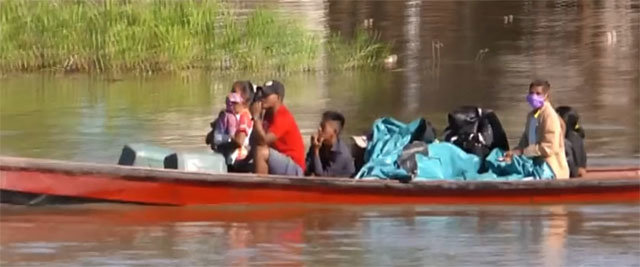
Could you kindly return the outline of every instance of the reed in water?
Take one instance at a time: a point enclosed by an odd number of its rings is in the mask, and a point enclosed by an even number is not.
[[[266,9],[258,9],[241,16],[227,4],[220,1],[141,1],[111,0],[79,1],[54,0],[44,1],[18,0],[0,0],[0,72],[49,70],[71,72],[126,72],[151,73],[201,69],[218,71],[293,72],[318,70],[321,51],[326,48],[327,56],[337,55],[329,68],[345,69],[381,67],[389,49],[373,34],[361,32],[352,40],[335,35],[323,43],[323,36],[307,29],[300,22]]]

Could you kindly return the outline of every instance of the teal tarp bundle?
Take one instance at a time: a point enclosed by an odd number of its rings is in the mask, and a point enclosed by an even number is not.
[[[404,146],[408,144],[418,128],[422,119],[418,119],[406,124],[391,118],[385,117],[375,121],[373,127],[373,140],[370,141],[365,152],[365,164],[355,177],[358,178],[373,178],[375,177],[385,179],[391,178],[398,179],[410,178],[410,175],[398,165],[397,160]]]
[[[417,155],[417,159],[418,170],[416,180],[465,180],[469,178],[476,178],[481,164],[481,159],[476,155],[467,153],[460,148],[448,142],[442,142],[438,143],[433,143],[428,146],[428,157],[421,154]]]
[[[536,179],[554,179],[554,174],[552,170],[544,160],[537,158],[529,158],[523,155],[513,156],[511,162],[508,163],[498,160],[504,156],[504,151],[495,148],[485,159],[485,163],[491,173],[495,175],[502,180],[509,180],[520,179],[524,177],[532,177]]]
[[[536,179],[553,179],[553,173],[547,164],[540,160],[528,158],[524,156],[514,156],[511,162],[503,162],[499,160],[505,153],[501,150],[496,148],[487,156],[485,164],[489,171],[481,174],[477,172],[483,162],[478,156],[467,153],[453,144],[445,142],[428,144],[428,155],[415,154],[417,166],[416,180],[471,180],[475,181],[486,180],[521,180],[528,177]],[[411,142],[420,123],[421,119],[415,120],[408,124],[403,123],[391,118],[380,118],[373,125],[373,140],[370,141],[365,154],[366,163],[355,177],[358,178],[403,179],[413,178],[396,162],[404,147]]]

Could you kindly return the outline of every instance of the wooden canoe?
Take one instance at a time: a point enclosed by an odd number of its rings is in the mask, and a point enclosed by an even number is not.
[[[569,203],[609,203],[640,202],[640,168],[623,168],[591,169],[588,177],[568,180],[506,181],[435,181],[402,183],[395,181],[367,180],[357,180],[345,178],[298,178],[278,176],[262,176],[250,174],[216,174],[194,173],[171,170],[156,169],[9,157],[0,157],[0,188],[3,202],[17,203],[16,198],[49,196],[56,200],[93,201],[104,201],[164,205],[252,204],[286,203],[341,204],[546,204]]]

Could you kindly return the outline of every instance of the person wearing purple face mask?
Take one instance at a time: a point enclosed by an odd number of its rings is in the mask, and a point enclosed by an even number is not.
[[[503,160],[510,162],[514,155],[524,155],[528,157],[543,159],[553,171],[556,179],[569,179],[569,168],[566,161],[564,138],[566,129],[564,123],[550,103],[550,85],[548,81],[540,80],[535,80],[530,84],[528,94],[525,98],[533,110],[528,114],[524,132],[517,147],[512,150],[506,152]]]

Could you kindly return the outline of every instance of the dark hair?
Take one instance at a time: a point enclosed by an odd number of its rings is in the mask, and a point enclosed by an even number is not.
[[[542,86],[545,93],[549,92],[551,87],[550,83],[546,80],[536,79],[530,83],[529,88],[530,89],[534,87]]]
[[[339,126],[338,133],[340,133],[344,127],[345,123],[345,117],[340,113],[336,111],[327,111],[323,113],[322,117],[322,121],[331,121],[338,122]]]
[[[568,136],[569,131],[573,131],[579,134],[583,138],[585,138],[585,133],[583,128],[578,124],[579,120],[579,115],[576,110],[571,107],[567,106],[561,106],[557,108],[556,107],[556,111],[563,120],[566,126],[566,136]]]
[[[253,84],[249,81],[248,80],[246,81],[237,81],[233,83],[231,90],[233,92],[234,88],[239,86],[241,89],[241,94],[243,97],[243,99],[246,104],[250,104],[253,100],[254,94]]]

